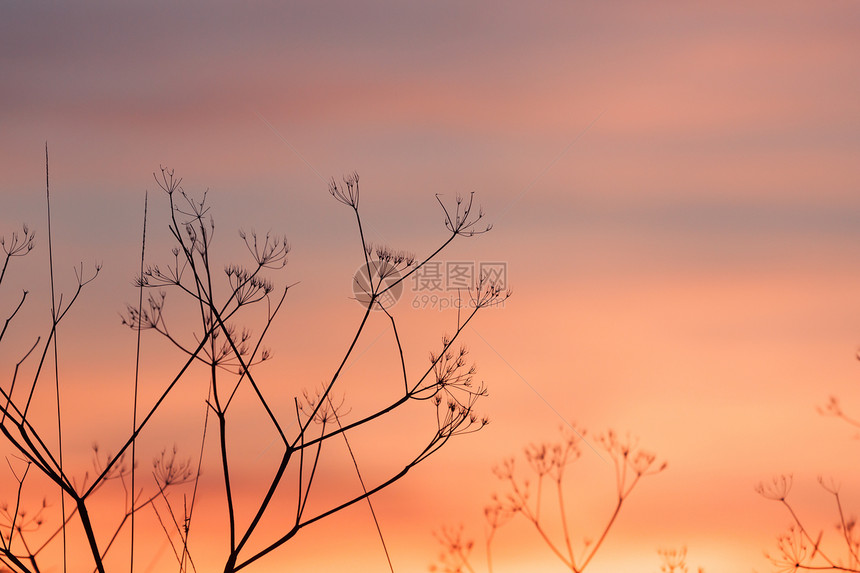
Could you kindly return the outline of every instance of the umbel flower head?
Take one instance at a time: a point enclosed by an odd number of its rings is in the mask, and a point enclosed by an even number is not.
[[[343,185],[339,185],[333,177],[329,183],[329,192],[336,200],[354,209],[358,209],[359,199],[359,174],[355,171],[350,174],[343,177]]]

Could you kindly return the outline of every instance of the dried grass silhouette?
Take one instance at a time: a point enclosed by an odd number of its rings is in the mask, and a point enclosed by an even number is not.
[[[836,480],[818,476],[818,483],[831,499],[836,524],[829,527],[812,526],[791,502],[789,498],[793,483],[793,476],[788,473],[774,477],[769,482],[760,482],[756,487],[756,491],[765,498],[779,503],[790,516],[791,522],[786,531],[778,535],[776,541],[776,551],[769,551],[765,553],[777,572],[802,571],[839,571],[853,573],[860,573],[860,530],[857,526],[857,518],[847,510],[840,492],[840,487]],[[860,427],[860,423],[844,411],[838,398],[832,395],[826,405],[816,408],[821,415],[839,419],[853,427]]]
[[[173,249],[167,263],[148,263],[146,232],[150,200],[145,203],[137,302],[126,307],[122,322],[139,337],[134,380],[127,389],[135,397],[128,432],[112,453],[93,445],[91,470],[79,475],[64,465],[62,373],[55,360],[60,326],[99,269],[76,268],[76,287],[71,296],[56,293],[53,280],[54,262],[51,252],[51,317],[46,335],[26,344],[0,388],[0,427],[15,488],[0,507],[0,563],[14,572],[65,571],[135,570],[138,556],[155,552],[140,532],[142,511],[152,512],[175,558],[173,571],[199,571],[194,557],[201,551],[219,555],[225,572],[245,570],[291,541],[301,530],[358,503],[371,505],[371,497],[398,481],[454,437],[474,432],[488,423],[474,409],[487,390],[473,379],[475,372],[459,342],[464,329],[481,310],[505,300],[511,294],[490,280],[479,280],[470,293],[471,306],[458,312],[452,335],[444,337],[423,368],[408,367],[394,311],[381,304],[389,290],[426,264],[456,239],[489,231],[471,197],[442,205],[447,233],[440,246],[420,260],[384,246],[374,248],[366,241],[359,209],[359,176],[354,174],[329,186],[330,194],[353,212],[359,235],[357,250],[367,267],[378,269],[367,285],[367,300],[354,333],[326,383],[291,389],[281,383],[279,392],[295,391],[290,408],[274,403],[257,366],[274,356],[263,343],[293,286],[279,284],[275,277],[286,264],[290,246],[283,236],[239,233],[249,255],[247,263],[219,263],[213,244],[214,225],[205,193],[200,199],[186,193],[174,171],[162,168],[154,175],[166,204]],[[399,377],[386,383],[399,390],[393,399],[381,398],[371,411],[353,412],[341,389],[344,370],[369,322],[381,319],[391,330],[396,342],[391,358],[398,363]],[[349,439],[357,429],[378,425],[409,405],[435,410],[435,420],[423,436],[414,436],[412,455],[397,462],[399,468],[382,478],[365,479]],[[203,415],[194,456],[184,456],[168,445],[145,472],[138,459],[137,445],[157,416],[170,416],[165,401],[181,389],[192,372],[209,378],[207,393],[199,398]],[[277,463],[253,468],[260,494],[252,504],[236,495],[237,465],[237,454],[229,438],[243,429],[234,423],[237,409],[249,410],[252,404],[276,441]],[[141,397],[140,344],[154,335],[167,341],[182,358],[181,366],[160,384],[156,400],[146,403]],[[321,460],[335,443],[343,444],[361,491],[309,504],[326,469]],[[224,496],[217,501],[225,516],[223,545],[193,535],[201,512],[200,486],[207,480],[219,484]],[[34,232],[27,226],[0,241],[5,257],[0,275],[0,288],[10,263],[32,251],[36,244]],[[18,296],[5,294],[2,301],[12,300],[0,337],[7,344],[20,310],[29,300],[26,292]],[[33,404],[54,394],[56,418],[48,424],[32,415]],[[200,473],[209,442],[215,446],[219,476]],[[167,302],[191,310],[197,324],[170,320]],[[92,509],[99,495],[111,500],[119,515],[93,514]],[[40,507],[28,507],[25,490],[45,493]],[[260,526],[266,516],[277,516],[281,529]],[[81,552],[70,547],[82,541],[87,560],[80,563]],[[46,191],[50,253],[50,187]]]
[[[666,462],[658,462],[656,455],[639,447],[637,440],[629,435],[621,436],[611,430],[597,437],[596,442],[611,460],[614,469],[615,503],[609,510],[605,522],[595,527],[576,521],[576,515],[570,512],[565,493],[571,485],[566,478],[567,468],[582,457],[585,430],[563,430],[559,441],[528,445],[523,451],[527,469],[524,476],[515,457],[508,458],[494,468],[494,473],[503,485],[504,493],[492,495],[490,504],[484,508],[485,526],[484,547],[488,573],[493,571],[492,545],[500,529],[513,518],[523,519],[531,525],[537,537],[569,572],[582,573],[594,559],[620,514],[623,505],[643,477],[659,474],[668,467]],[[472,552],[476,545],[474,540],[465,536],[464,527],[455,528],[445,527],[435,535],[443,550],[429,570],[444,573],[473,573],[477,571]],[[680,562],[671,562],[664,557],[664,563],[669,563],[672,571],[682,571]],[[581,538],[574,538],[574,528],[591,532]],[[547,512],[555,512],[554,518],[547,518]],[[669,553],[671,559],[678,555]]]

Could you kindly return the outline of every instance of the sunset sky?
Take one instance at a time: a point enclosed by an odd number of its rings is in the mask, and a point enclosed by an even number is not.
[[[757,482],[793,472],[792,498],[811,527],[836,542],[836,511],[816,476],[836,478],[847,507],[860,512],[859,445],[850,426],[816,412],[832,394],[860,416],[860,192],[860,2],[602,2],[306,2],[116,3],[107,0],[75,3],[4,2],[0,11],[0,235],[8,236],[24,222],[36,230],[36,251],[13,265],[0,291],[0,318],[4,321],[23,287],[32,297],[0,350],[4,389],[23,351],[50,328],[44,162],[48,142],[57,289],[71,295],[77,263],[103,265],[59,331],[67,455],[85,471],[91,443],[116,448],[130,426],[136,338],[118,316],[138,296],[132,281],[139,265],[144,198],[148,191],[147,262],[170,260],[167,201],[151,176],[162,165],[176,170],[189,194],[208,192],[221,265],[243,258],[238,228],[286,235],[292,247],[287,268],[271,277],[279,286],[296,283],[268,340],[275,357],[259,374],[287,420],[293,420],[292,397],[332,376],[363,313],[352,297],[351,277],[363,262],[354,216],[327,194],[327,180],[357,170],[361,176],[361,211],[370,241],[426,256],[447,238],[437,193],[446,201],[473,192],[494,228],[485,235],[457,240],[439,258],[443,263],[503,263],[513,295],[501,309],[486,309],[462,334],[490,395],[477,406],[492,422],[478,434],[460,437],[373,500],[396,572],[426,571],[440,549],[432,532],[461,524],[478,543],[475,565],[483,572],[483,507],[501,487],[490,470],[529,443],[556,440],[560,426],[575,424],[592,435],[611,429],[636,436],[669,467],[637,486],[588,572],[658,571],[660,548],[688,546],[688,563],[711,573],[772,570],[763,554],[791,522],[784,509],[754,492]],[[286,547],[260,561],[257,571],[388,571],[367,505],[360,505],[304,531]],[[450,302],[453,291],[424,292],[410,283],[394,307],[410,373],[419,372],[457,316],[426,304],[432,294]],[[569,474],[576,538],[595,535],[612,509],[613,469],[587,447]],[[376,313],[350,364],[347,400],[363,406],[399,367],[387,321]],[[150,454],[175,444],[192,456],[203,417],[206,380],[202,370],[147,434],[140,466],[148,471]],[[371,480],[391,470],[431,427],[400,418],[355,438],[358,462]],[[564,571],[533,530],[516,521],[496,533],[495,573]],[[275,460],[271,434],[260,430],[258,412],[236,410],[235,433],[248,459],[238,480],[241,491],[252,497]],[[143,333],[141,401],[149,404],[182,356],[152,333]],[[332,464],[320,497],[357,487],[350,465]],[[214,448],[203,486],[217,517],[224,510]],[[169,293],[167,310],[182,320],[181,296]],[[136,571],[163,569],[145,556]],[[2,478],[2,498],[14,496],[7,476]],[[155,530],[151,546],[169,552]]]

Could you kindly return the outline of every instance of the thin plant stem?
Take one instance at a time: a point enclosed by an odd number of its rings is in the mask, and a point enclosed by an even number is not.
[[[390,555],[377,517],[369,495],[366,499],[370,511],[386,557],[390,571],[394,573],[394,570]],[[356,458],[348,439],[346,433],[341,433],[353,464],[363,492],[367,494],[367,489],[359,468]],[[334,405],[329,396],[328,402],[332,411],[335,421],[339,427],[341,427],[340,420]]]
[[[137,324],[135,360],[135,370],[133,400],[132,434],[137,426],[137,416],[139,381],[141,346],[142,321]],[[148,193],[145,193],[142,236],[141,246],[140,273],[143,277],[145,260],[146,232],[146,223],[148,204]],[[135,522],[135,512],[133,511],[130,518],[130,573],[134,572]],[[131,448],[131,481],[132,503],[135,495],[136,460],[136,438],[133,438]],[[143,283],[138,286],[139,294],[139,308],[143,308]]]
[[[56,393],[58,441],[58,464],[60,473],[63,473],[63,449],[61,407],[61,399],[59,381],[58,348],[56,327],[58,318],[56,300],[53,266],[51,212],[49,178],[49,168],[48,145],[46,141],[45,148],[47,228],[48,234],[49,268],[53,327],[53,336],[51,340],[53,346],[55,387]],[[63,528],[63,572],[67,572],[67,540],[65,528]],[[65,516],[65,496],[61,489],[61,514]],[[98,560],[98,552],[93,556]]]

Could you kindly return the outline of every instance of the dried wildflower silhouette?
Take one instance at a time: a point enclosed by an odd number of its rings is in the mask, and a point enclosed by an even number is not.
[[[629,436],[621,438],[612,430],[597,437],[597,442],[612,460],[615,471],[616,501],[605,524],[595,529],[595,536],[586,536],[577,544],[571,533],[573,524],[565,497],[567,468],[581,458],[585,430],[563,431],[560,441],[528,445],[523,452],[530,478],[521,476],[515,458],[508,458],[495,467],[493,472],[506,488],[505,493],[492,495],[490,504],[484,508],[486,561],[488,573],[493,571],[492,544],[498,531],[511,519],[519,516],[532,525],[539,538],[570,572],[581,573],[591,563],[617,519],[623,504],[643,477],[658,474],[668,466],[665,462],[658,462],[655,455],[638,447],[638,441]],[[475,572],[471,557],[474,541],[464,539],[462,527],[456,530],[444,528],[435,536],[444,548],[429,570],[447,573]],[[546,505],[556,512],[555,519],[546,519]],[[551,524],[558,522],[558,530],[553,532]],[[554,496],[552,501],[544,499],[545,495]],[[588,527],[579,523],[580,529]]]
[[[780,475],[767,482],[758,483],[755,490],[765,498],[779,503],[785,508],[792,520],[786,532],[777,536],[775,552],[764,553],[778,572],[807,570],[812,571],[838,571],[860,573],[860,529],[854,516],[846,512],[839,486],[835,480],[818,477],[818,484],[831,499],[831,503],[837,520],[834,528],[812,528],[791,503],[789,497],[793,482],[792,475]],[[845,413],[837,397],[831,396],[825,405],[816,409],[822,415],[839,419],[853,427],[860,427],[860,422]],[[828,529],[834,532],[828,535]]]
[[[659,549],[658,553],[661,559],[661,564],[660,573],[689,573],[690,570],[687,564],[687,547],[684,546],[679,549]],[[704,568],[699,567],[696,573],[704,573]]]
[[[0,385],[0,431],[11,453],[8,466],[16,489],[0,508],[0,565],[20,573],[64,569],[105,572],[109,564],[134,571],[153,536],[141,536],[135,518],[143,509],[152,514],[169,544],[177,572],[198,571],[199,552],[218,558],[225,573],[249,569],[290,541],[305,528],[358,503],[368,504],[390,569],[394,570],[371,500],[456,436],[477,431],[488,422],[474,411],[479,399],[487,395],[484,384],[473,382],[475,367],[466,362],[467,350],[459,343],[463,331],[480,310],[496,305],[511,294],[483,280],[469,294],[477,304],[456,317],[453,332],[417,371],[408,367],[393,311],[381,303],[386,295],[455,240],[489,230],[476,228],[484,213],[473,214],[473,197],[464,203],[459,196],[450,210],[441,202],[448,236],[424,259],[387,247],[374,247],[366,242],[359,212],[359,176],[355,173],[328,187],[332,197],[353,211],[358,229],[360,252],[364,263],[379,262],[366,285],[367,302],[342,355],[323,384],[303,386],[265,376],[258,366],[275,355],[263,344],[293,285],[279,283],[275,276],[285,266],[291,247],[283,236],[239,231],[251,262],[218,262],[213,245],[215,226],[205,192],[199,199],[186,192],[174,171],[164,168],[153,175],[167,202],[168,228],[173,244],[167,263],[147,263],[146,233],[149,199],[145,203],[140,272],[135,281],[139,302],[127,305],[121,321],[138,339],[130,430],[110,455],[93,446],[93,466],[81,476],[63,465],[62,378],[56,366],[53,375],[57,408],[54,428],[34,419],[29,407],[47,393],[35,389],[48,384],[49,350],[55,350],[58,326],[100,268],[86,274],[82,265],[75,269],[77,288],[70,298],[53,295],[50,332],[21,351],[10,379]],[[381,320],[395,334],[392,355],[400,373],[386,381],[396,392],[380,393],[375,406],[352,410],[344,381],[346,366],[371,320]],[[194,457],[179,456],[179,448],[165,449],[153,460],[149,477],[138,469],[138,442],[157,425],[156,418],[170,417],[167,401],[189,379],[202,374],[208,382],[206,392],[198,397],[201,409],[200,431],[191,441],[197,453]],[[416,435],[412,455],[397,461],[389,474],[369,482],[362,476],[359,457],[349,442],[356,430],[374,426],[394,432],[392,412],[418,407],[428,420],[425,435]],[[256,496],[237,496],[239,474],[248,472],[230,437],[250,429],[239,423],[239,412],[257,412],[255,435],[275,436],[276,461],[254,467]],[[150,390],[151,404],[140,401],[140,345],[145,335],[165,339],[179,354],[177,370]],[[220,486],[224,544],[193,536],[199,513],[201,485],[214,483]],[[361,484],[358,494],[350,487],[323,490],[318,484],[333,465],[320,460],[344,450],[332,447],[332,439],[347,445],[344,463],[353,473],[337,471],[325,479]],[[0,240],[5,255],[0,284],[11,260],[34,249],[34,233],[25,225],[22,232]],[[95,519],[90,512],[95,496],[119,495],[118,516]],[[40,510],[27,512],[24,490],[29,483],[48,492]],[[0,334],[1,342],[28,295],[17,298]],[[76,547],[74,564],[70,563],[70,546],[82,538],[88,561]],[[294,396],[288,406],[272,399],[273,389]],[[19,367],[27,361],[36,362],[25,382]],[[274,515],[280,528],[260,526]],[[181,318],[171,319],[167,301],[178,310]],[[48,241],[50,250],[50,196],[48,192]],[[218,472],[200,471],[207,460]]]
[[[811,530],[790,502],[789,497],[793,481],[791,475],[781,475],[767,483],[763,482],[756,486],[756,491],[765,498],[780,503],[791,516],[792,522],[787,531],[777,536],[776,544],[777,548],[776,552],[765,552],[765,556],[771,561],[777,572],[805,570],[860,572],[860,537],[856,528],[856,520],[846,515],[838,487],[835,482],[818,477],[819,484],[832,498],[838,518],[835,528],[838,541],[829,543],[825,547],[825,529]],[[843,546],[840,552],[838,545]]]
[[[403,289],[401,277],[404,271],[415,264],[415,255],[402,251],[396,251],[384,246],[373,246],[368,244],[365,249],[366,257],[374,256],[374,258],[366,258],[367,262],[358,269],[353,277],[353,291],[356,300],[364,306],[376,310],[390,308],[398,301]]]

